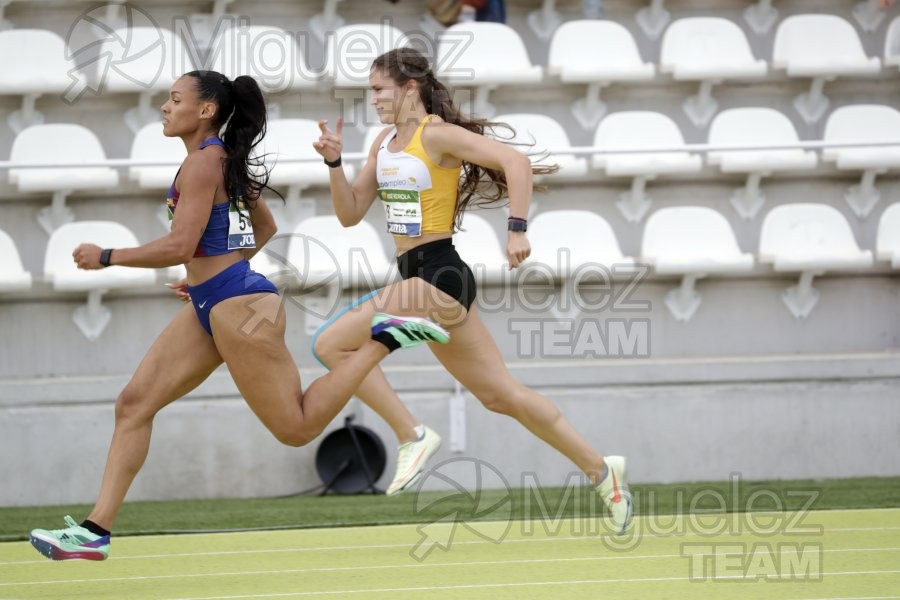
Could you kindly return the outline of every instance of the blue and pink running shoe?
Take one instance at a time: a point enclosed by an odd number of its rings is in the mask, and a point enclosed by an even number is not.
[[[108,558],[110,543],[110,536],[99,536],[82,527],[70,516],[66,516],[64,520],[68,527],[63,529],[55,530],[36,529],[31,532],[30,537],[31,544],[43,555],[52,560],[59,560],[82,559],[99,561]]]

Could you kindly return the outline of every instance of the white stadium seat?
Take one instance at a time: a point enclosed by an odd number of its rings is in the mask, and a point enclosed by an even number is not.
[[[660,152],[596,154],[592,159],[594,168],[603,169],[608,177],[633,177],[631,192],[623,194],[617,206],[628,221],[637,222],[641,220],[649,207],[651,200],[645,193],[646,182],[660,175],[699,172],[702,166],[702,158],[687,152],[668,151]],[[602,120],[595,133],[594,146],[599,148],[620,149],[634,149],[675,148],[685,145],[683,136],[676,123],[664,114],[646,111],[625,111],[608,115]]]
[[[172,165],[158,166],[135,166],[129,167],[129,178],[137,183],[143,189],[150,189],[167,191],[173,182],[181,163],[187,155],[187,151],[182,140],[177,137],[168,137],[164,135],[161,123],[150,123],[141,128],[137,133],[132,143],[130,157],[133,161],[169,161]]]
[[[387,51],[406,46],[407,39],[404,33],[391,25],[384,23],[346,25],[328,33],[325,43],[325,74],[327,79],[331,81],[336,88],[368,88],[370,68],[374,59]]]
[[[549,267],[557,278],[566,278],[574,274],[579,267],[589,264],[597,264],[609,267],[616,265],[634,265],[634,259],[623,256],[616,236],[608,222],[602,217],[594,212],[582,210],[553,210],[539,213],[531,219],[528,228],[528,236],[533,250],[528,262],[542,264]]]
[[[29,126],[15,137],[9,158],[12,163],[35,163],[46,165],[36,168],[10,168],[9,174],[10,180],[22,192],[53,192],[52,205],[39,213],[38,221],[48,234],[59,225],[72,221],[71,211],[64,206],[67,195],[74,190],[95,189],[104,189],[116,186],[119,182],[118,173],[110,167],[54,167],[59,164],[98,161],[106,160],[106,155],[95,134],[83,126],[76,124],[48,124]]]
[[[220,72],[232,79],[242,75],[249,75],[255,78],[263,91],[269,94],[314,88],[317,84],[317,78],[307,66],[302,49],[298,46],[296,36],[292,33],[280,28],[267,25],[223,28],[213,41],[208,62],[212,65],[212,70]],[[271,116],[277,119],[277,107]]]
[[[135,133],[145,125],[160,119],[159,107],[153,104],[153,95],[168,90],[174,81],[185,73],[194,70],[194,65],[191,56],[180,37],[175,35],[171,30],[153,27],[132,27],[118,29],[105,38],[100,50],[101,56],[106,56],[110,64],[102,78],[106,91],[113,93],[139,93],[139,105],[125,113],[125,121]]]
[[[130,157],[133,161],[168,162],[172,164],[159,166],[132,166],[128,168],[128,176],[130,180],[137,182],[140,188],[158,190],[163,198],[173,183],[181,163],[188,154],[183,141],[177,137],[168,137],[163,134],[161,122],[145,124],[136,134],[132,144]],[[167,232],[170,228],[167,209],[164,202],[160,202],[158,219]],[[169,275],[173,278],[179,279],[183,277],[183,266],[178,269],[170,269]]]
[[[457,87],[475,87],[475,97],[473,102],[462,107],[463,112],[469,112],[483,118],[491,118],[495,113],[495,109],[488,101],[490,90],[502,85],[525,85],[541,81],[543,75],[541,66],[532,64],[522,39],[514,29],[504,24],[488,22],[465,22],[451,26],[441,36],[437,48],[436,72],[439,79]]]
[[[32,284],[32,275],[23,268],[19,253],[12,238],[5,232],[0,229],[0,256],[4,257],[0,263],[0,292],[18,291],[30,288]]]
[[[108,221],[82,221],[65,224],[54,230],[48,242],[44,264],[44,276],[57,291],[78,292],[88,292],[87,304],[74,310],[73,320],[86,338],[92,341],[98,338],[110,320],[111,313],[101,302],[103,295],[111,289],[128,288],[144,285],[151,285],[156,281],[153,269],[132,268],[116,266],[95,270],[79,270],[71,257],[73,250],[82,243],[92,243],[104,248],[135,247],[139,245],[135,235],[122,224]]]
[[[542,157],[541,154],[551,150],[562,150],[572,147],[568,137],[562,126],[552,118],[542,114],[530,113],[516,113],[496,116],[491,120],[510,125],[514,131],[514,136],[506,128],[495,128],[494,135],[500,140],[507,143],[514,143],[513,147],[522,152],[530,155],[542,165],[558,164],[559,172],[548,176],[554,178],[578,179],[585,176],[588,170],[586,157],[561,153]],[[535,182],[539,182],[543,177],[535,177]]]
[[[894,269],[900,269],[900,202],[891,205],[885,209],[880,218],[877,234],[876,249],[876,254],[878,259],[888,261]]]
[[[714,151],[707,153],[708,164],[718,165],[722,173],[746,173],[748,177],[745,187],[736,190],[730,201],[737,212],[744,218],[753,218],[765,201],[765,195],[760,189],[761,179],[777,171],[814,169],[818,162],[816,152],[800,149],[787,149],[781,150],[762,149],[758,150]],[[799,140],[797,133],[788,117],[773,108],[730,108],[717,114],[711,123],[708,141],[710,145],[754,146],[770,146],[796,144]]]
[[[580,288],[598,278],[607,283],[614,277],[633,275],[634,259],[623,255],[614,231],[604,218],[593,212],[582,210],[553,210],[539,213],[529,222],[528,236],[533,251],[521,270],[520,280],[525,284],[537,273],[543,273],[553,280],[562,281],[564,292],[569,296],[554,303],[550,309],[557,319],[575,318],[581,308],[589,303],[581,299]]]
[[[484,283],[495,283],[503,280],[504,273],[508,268],[508,261],[505,250],[493,228],[485,218],[468,210],[463,217],[462,229],[453,235],[453,243],[461,257],[473,270],[477,279]]]
[[[30,125],[43,123],[44,116],[35,110],[35,102],[38,97],[46,93],[65,94],[65,99],[71,102],[76,100],[87,84],[84,74],[79,71],[70,56],[64,40],[54,32],[40,29],[17,29],[0,32],[0,56],[4,57],[4,65],[0,75],[0,95],[23,95],[22,108],[9,115],[7,121],[13,131],[17,133]]]
[[[641,255],[641,262],[651,265],[659,275],[682,275],[682,282],[680,287],[667,293],[665,297],[666,306],[677,320],[686,321],[691,318],[699,306],[701,298],[694,288],[697,279],[713,274],[741,274],[753,269],[753,255],[741,252],[732,229],[725,217],[713,209],[695,206],[663,208],[651,214],[644,228]]]
[[[697,81],[701,83],[698,94],[685,100],[682,108],[696,126],[705,126],[716,112],[718,103],[712,96],[712,86],[724,80],[744,79],[757,79],[765,76],[767,69],[766,61],[754,59],[745,35],[736,24],[726,19],[717,17],[690,17],[676,20],[667,28],[663,37],[660,58],[660,71],[671,74],[676,81]]]
[[[850,23],[838,16],[821,14],[803,14],[788,17],[777,27],[773,50],[772,70],[784,70],[790,78],[812,78],[810,91],[794,98],[794,106],[807,123],[816,123],[826,112],[830,101],[823,94],[824,83],[838,77],[874,75],[881,70],[880,58],[866,56],[856,31]]]
[[[819,294],[812,286],[813,278],[830,270],[854,270],[869,267],[874,263],[871,251],[860,249],[846,219],[834,208],[825,204],[798,203],[778,206],[766,215],[761,228],[758,259],[760,263],[771,263],[776,272],[800,272],[799,284],[785,291],[781,297],[795,318],[806,318],[819,300]]]
[[[862,171],[861,182],[847,190],[845,198],[856,214],[862,218],[867,216],[880,198],[880,192],[874,185],[876,176],[889,170],[900,168],[900,146],[875,146],[869,147],[826,148],[823,152],[823,161],[833,162],[839,170]],[[885,105],[851,105],[836,109],[829,117],[825,125],[824,142],[886,142],[900,140],[900,111]]]
[[[127,0],[110,0],[104,4],[100,4],[82,14],[82,21],[93,29],[99,38],[110,34],[113,29],[125,27],[136,22],[149,21],[141,11],[133,6],[128,6]],[[214,4],[218,6],[234,0],[213,0]],[[78,0],[84,3],[85,0]],[[141,16],[136,17],[136,13]]]
[[[387,255],[379,234],[372,225],[364,221],[352,227],[343,227],[334,215],[310,217],[297,224],[289,244],[288,257],[290,265],[296,269],[299,283],[304,287],[312,287],[324,284],[339,284],[341,289],[360,287],[376,288],[384,284],[392,274],[393,266]]]
[[[572,104],[572,113],[585,129],[593,129],[606,112],[607,106],[600,98],[601,89],[613,83],[650,80],[656,76],[656,65],[642,61],[634,39],[625,27],[613,21],[597,20],[578,20],[568,22],[560,26],[553,36],[549,51],[548,74],[558,76],[564,84],[579,83],[588,85],[586,97]]]
[[[289,241],[287,260],[287,267],[293,271],[292,276],[301,286],[301,293],[290,297],[300,304],[305,314],[306,333],[313,334],[338,305],[341,291],[348,289],[377,289],[389,282],[396,274],[396,268],[388,257],[378,233],[373,226],[364,221],[352,227],[342,227],[336,216],[313,216],[298,223]]]

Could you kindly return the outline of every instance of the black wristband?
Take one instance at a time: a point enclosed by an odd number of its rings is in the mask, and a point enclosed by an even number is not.
[[[323,157],[323,160],[326,165],[330,168],[336,168],[342,165],[342,159],[340,154],[336,160],[332,162]]]
[[[527,232],[527,219],[523,219],[514,217],[508,217],[508,231],[515,232]]]
[[[111,254],[113,251],[113,249],[103,249],[100,254],[99,263],[104,267],[110,266]]]

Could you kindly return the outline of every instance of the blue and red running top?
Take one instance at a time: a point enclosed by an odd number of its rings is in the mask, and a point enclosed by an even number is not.
[[[209,220],[192,257],[204,257],[221,255],[234,251],[228,249],[229,225],[229,214],[230,202],[213,205]],[[173,180],[166,199],[169,221],[173,219],[180,195]],[[226,148],[224,143],[218,136],[205,140],[199,147],[200,151],[208,146],[214,145]]]

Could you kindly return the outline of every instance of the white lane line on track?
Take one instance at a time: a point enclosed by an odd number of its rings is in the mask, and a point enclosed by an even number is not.
[[[50,585],[81,583],[98,583],[197,578],[291,574],[302,574],[332,572],[397,569],[441,568],[483,566],[500,566],[526,564],[627,560],[641,560],[667,558],[687,558],[690,554],[680,554],[601,556],[537,559],[521,559],[490,561],[469,561],[446,563],[427,563],[334,567],[318,567],[299,569],[286,569],[228,572],[197,573],[85,579],[69,579],[46,581],[6,582],[0,583],[0,587]],[[865,548],[821,550],[825,553],[846,552],[861,552],[900,551],[900,547],[895,548]],[[745,555],[748,553],[730,552],[726,555]]]
[[[184,531],[161,533],[140,530],[119,532],[120,537],[135,537],[151,535],[156,538],[175,538],[187,535],[199,536],[206,535],[222,536],[227,535],[239,535],[249,533],[291,534],[297,531],[320,531],[324,529],[335,528],[342,531],[369,530],[375,527],[389,529],[421,525],[417,522],[402,522],[377,525],[349,525],[343,521],[333,523],[323,523],[315,526],[303,525],[268,528],[245,528],[215,531]],[[689,518],[705,518],[718,515],[724,518],[732,518],[736,515],[745,519],[750,515],[754,517],[779,516],[795,514],[789,511],[722,512],[715,510],[705,511],[699,510],[693,513],[650,515],[636,515],[636,519],[659,518],[670,518],[677,517],[683,520]],[[842,513],[869,512],[893,512],[900,511],[900,507],[877,508],[829,509],[804,511],[804,516]],[[483,519],[476,522],[483,524],[502,524],[510,521],[502,519],[498,520]],[[0,544],[9,543],[16,543],[21,540],[0,537]],[[514,523],[525,522],[521,518],[514,521]],[[886,529],[900,529],[900,527],[889,527]],[[577,518],[567,518],[568,522]]]
[[[618,583],[665,582],[692,581],[687,577],[674,577],[670,578],[611,579],[605,580],[580,580],[545,582],[528,582],[485,584],[476,584],[445,586],[436,586],[401,588],[386,588],[370,590],[350,590],[272,594],[180,598],[171,600],[232,600],[262,598],[285,598],[318,595],[339,595],[365,593],[385,593],[456,590],[523,587],[538,586],[608,584]],[[900,573],[900,571],[858,571],[856,572],[836,572],[822,573],[823,576],[842,576],[865,575],[888,573]],[[710,577],[714,580],[735,580],[746,579],[741,576]],[[755,576],[749,580],[756,581]]]
[[[867,596],[865,597],[848,597],[818,598],[814,598],[792,599],[793,600],[893,600],[900,599],[900,596]]]
[[[410,548],[419,543],[419,539],[405,543],[370,545],[307,547],[290,548],[178,553],[129,556],[116,556],[115,561],[167,558],[253,554],[361,550]],[[819,529],[798,529],[766,531],[767,536],[778,534],[819,534],[835,532],[875,532],[900,530],[899,526],[894,527],[843,528]],[[582,535],[577,536],[513,539],[505,539],[499,542],[503,544],[526,543],[539,543],[569,541],[596,541],[602,537],[610,537],[615,540],[618,536],[596,535],[598,536]],[[744,532],[727,532],[678,533],[636,534],[640,537],[651,538],[666,538],[679,537],[688,538],[697,537],[711,539],[715,536],[752,535],[753,531]],[[481,545],[490,544],[495,546],[499,544],[492,540],[475,540],[457,541],[453,540],[453,545]],[[36,564],[46,563],[48,560],[36,560],[0,562],[0,566]],[[155,535],[144,539],[158,539]],[[430,527],[438,524],[426,524]]]
[[[893,600],[900,599],[900,596],[868,596],[866,597],[850,597],[818,598],[814,598],[792,599],[793,600]]]

